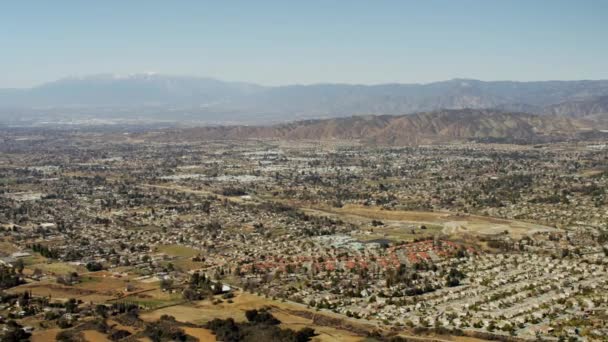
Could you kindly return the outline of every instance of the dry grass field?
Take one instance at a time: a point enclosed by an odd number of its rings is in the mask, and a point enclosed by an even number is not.
[[[348,222],[354,221],[358,223],[374,220],[384,221],[385,225],[374,228],[375,237],[381,236],[398,240],[419,237],[424,235],[412,235],[410,226],[413,224],[417,226],[425,225],[429,231],[423,232],[417,229],[417,233],[424,234],[440,233],[457,236],[462,234],[485,235],[503,234],[506,230],[510,235],[519,237],[541,231],[557,230],[555,228],[522,221],[500,219],[489,217],[448,212],[433,212],[386,210],[379,207],[370,207],[347,205],[341,208],[307,208],[303,210],[310,214],[332,216]]]
[[[56,275],[63,275],[68,274],[74,272],[81,273],[86,272],[85,268],[81,266],[72,265],[67,263],[61,262],[50,262],[52,263],[46,262],[36,263],[27,265],[27,268],[33,272],[33,270],[38,269],[42,271],[47,274]]]
[[[309,319],[288,313],[279,309],[274,309],[272,313],[278,319],[282,322],[281,327],[291,329],[296,331],[306,327],[312,327],[318,335],[312,341],[324,342],[337,341],[345,341],[350,342],[361,341],[365,338],[347,331],[325,326],[316,325]]]
[[[136,281],[127,277],[116,278],[109,272],[100,271],[81,275],[81,282],[75,285],[69,286],[58,284],[53,280],[45,280],[38,282],[25,284],[10,289],[8,292],[13,293],[20,293],[26,291],[31,291],[34,296],[50,297],[53,299],[61,299],[66,300],[70,298],[80,299],[84,302],[102,303],[108,301],[125,297],[130,293],[136,292],[152,290],[157,288],[156,284],[148,284]],[[136,289],[129,293],[125,292],[128,283]]]
[[[197,255],[201,253],[201,251],[197,249],[186,246],[177,245],[173,244],[174,245],[160,245],[155,247],[155,251],[158,253],[163,253],[174,258],[167,261],[162,261],[163,265],[166,265],[170,263],[177,269],[183,271],[188,271],[194,269],[199,269],[205,265],[203,262],[192,261],[192,258]]]
[[[42,342],[55,341],[56,339],[56,335],[62,330],[58,328],[54,328],[56,329],[51,329],[35,331],[32,335],[31,338],[31,342]]]
[[[183,329],[187,335],[189,335],[199,339],[200,342],[208,342],[206,341],[212,342],[216,341],[216,338],[210,330],[202,328],[184,327]]]
[[[88,342],[110,342],[111,340],[104,334],[95,330],[84,330],[83,333],[84,339]]]
[[[107,322],[108,326],[120,330],[124,330],[134,334],[140,330],[135,328],[134,327],[122,325],[122,324],[115,321],[111,319],[108,319]]]
[[[170,305],[176,305],[184,301],[180,293],[173,294],[164,292],[157,288],[156,289],[141,292],[120,298],[116,301],[123,301],[135,303],[148,309],[153,309]]]
[[[267,306],[271,308],[271,312],[282,322],[281,327],[297,330],[307,327],[313,328],[319,334],[313,341],[359,341],[363,339],[363,336],[359,336],[348,331],[325,326],[320,326],[313,323],[311,319],[306,318],[290,313],[290,311],[314,311],[307,309],[303,306],[299,306],[289,303],[285,303],[268,299],[247,293],[240,293],[236,295],[232,303],[225,302],[214,306],[209,300],[202,301],[186,304],[171,306],[147,312],[141,314],[141,318],[147,321],[154,321],[159,319],[163,315],[170,315],[175,317],[177,321],[199,324],[203,324],[215,318],[225,319],[232,318],[238,321],[246,321],[245,314],[245,310],[256,309]],[[325,315],[331,314],[323,313]]]
[[[9,255],[18,251],[18,248],[13,245],[12,243],[7,241],[1,240],[0,243],[0,256],[9,256]]]

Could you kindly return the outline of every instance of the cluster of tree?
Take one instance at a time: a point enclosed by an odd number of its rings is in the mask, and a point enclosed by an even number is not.
[[[491,248],[497,249],[504,252],[511,251],[516,249],[515,243],[512,241],[505,240],[501,239],[492,238],[488,240],[487,241],[487,246]]]
[[[569,204],[570,202],[566,194],[562,193],[561,195],[557,193],[554,193],[554,194],[546,196],[539,196],[529,200],[530,203],[551,204],[557,204],[561,203],[565,204]]]
[[[455,268],[451,268],[450,271],[446,277],[446,285],[450,287],[452,287],[460,285],[461,280],[465,277],[465,274],[461,271]]]
[[[99,271],[103,269],[103,265],[101,263],[93,261],[86,263],[86,269],[91,272]]]
[[[3,335],[0,335],[0,340],[4,342],[4,341],[9,342],[14,342],[29,341],[31,334],[24,331],[22,326],[13,320],[9,320],[4,329],[5,330]]]
[[[280,324],[280,321],[273,316],[267,309],[262,309],[258,310],[254,309],[252,310],[247,310],[245,313],[247,320],[254,323],[274,325]]]
[[[600,197],[604,195],[605,193],[605,188],[597,185],[597,184],[592,183],[572,190],[593,197]]]
[[[312,228],[303,227],[300,231],[302,235],[309,236],[313,236],[335,234],[336,226],[343,224],[343,221],[330,218],[331,217],[309,215],[294,207],[276,202],[266,202],[259,205],[258,209],[285,215],[293,219],[310,223],[314,227]]]
[[[56,278],[57,283],[65,285],[72,285],[79,282],[80,278],[77,272],[72,272],[65,275],[61,275]]]
[[[212,232],[218,232],[222,230],[222,224],[217,221],[214,220],[203,224],[199,224],[197,227],[198,230]]]
[[[523,192],[529,192],[532,187],[534,179],[531,175],[515,174],[505,176],[498,179],[490,179],[482,183],[481,184],[481,189],[488,199],[484,200],[478,200],[478,204],[495,207],[501,207],[503,201],[508,201],[514,203],[520,198]]]
[[[51,249],[46,246],[39,244],[34,244],[29,246],[33,251],[38,253],[44,257],[47,258],[54,259],[58,259],[60,255],[58,251],[56,250]]]
[[[56,341],[63,342],[69,342],[84,341],[85,339],[83,332],[87,330],[92,330],[97,331],[103,334],[110,334],[112,330],[105,321],[104,319],[94,319],[96,320],[89,321],[79,325],[72,329],[68,329],[73,326],[69,323],[63,327],[58,323],[63,330],[59,332],[56,336]],[[114,335],[110,335],[110,340],[117,341],[111,337]],[[131,334],[127,332],[127,336]]]
[[[189,338],[189,336],[185,334],[184,330],[180,328],[174,317],[166,315],[160,317],[159,321],[147,324],[145,329],[144,334],[154,342],[175,341],[186,341],[190,340],[194,341],[194,339]]]
[[[608,231],[602,231],[597,238],[598,243],[603,245],[604,244],[608,243]]]
[[[64,306],[66,310],[66,312],[70,313],[74,313],[78,311],[78,305],[82,302],[73,298],[71,298],[66,302],[65,302]]]
[[[166,279],[162,278],[160,282],[160,289],[166,291],[172,289],[174,284],[172,279]]]
[[[386,270],[385,274],[386,282],[386,287],[391,287],[400,283],[406,284],[407,285],[411,284],[412,280],[416,280],[413,278],[417,277],[417,274],[413,272],[408,272],[407,268],[405,264],[400,264],[398,268],[394,269],[390,268]]]
[[[17,286],[23,283],[23,280],[14,268],[0,265],[0,289],[5,289]]]
[[[196,272],[192,274],[187,287],[182,293],[184,298],[188,300],[200,300],[206,297],[206,296],[220,294],[222,293],[222,284],[219,282],[214,282],[204,274],[200,274]]]
[[[298,331],[278,328],[280,321],[264,308],[260,310],[250,310],[245,313],[249,322],[241,323],[235,322],[232,318],[224,319],[215,319],[207,323],[206,328],[210,329],[216,336],[217,340],[228,342],[250,341],[254,342],[263,341],[292,342],[304,342],[308,341],[315,336],[315,331],[310,328],[304,328]]]
[[[111,309],[113,311],[120,314],[128,313],[134,315],[132,316],[136,316],[138,315],[139,307],[137,304],[126,302],[118,302],[112,304]]]
[[[64,259],[68,261],[78,261],[82,259],[83,255],[79,252],[75,250],[72,249],[68,251],[65,256]]]
[[[423,285],[409,288],[404,291],[405,295],[410,296],[418,296],[427,293],[435,291],[437,289],[427,282]]]
[[[243,196],[247,194],[247,193],[244,189],[232,187],[227,187],[222,189],[221,194],[224,196]]]
[[[200,203],[200,209],[209,216],[211,209],[211,202],[207,200],[208,201],[202,201],[204,202]]]

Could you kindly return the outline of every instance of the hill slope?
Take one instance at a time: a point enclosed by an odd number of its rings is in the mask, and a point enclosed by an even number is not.
[[[543,109],[543,113],[556,115],[560,115],[576,117],[601,117],[603,116],[608,118],[608,96],[601,96],[599,97],[593,97],[588,99],[563,102],[554,105],[548,106]]]
[[[546,139],[553,139],[571,137],[583,130],[587,129],[587,125],[582,121],[564,117],[534,115],[519,113],[508,113],[495,111],[467,109],[465,110],[447,110],[409,115],[393,116],[361,116],[321,120],[310,120],[271,126],[229,126],[207,127],[167,131],[146,136],[150,139],[173,140],[226,140],[261,139],[310,140],[355,140],[367,143],[386,145],[410,145],[440,143],[453,141],[476,140],[540,141]]]

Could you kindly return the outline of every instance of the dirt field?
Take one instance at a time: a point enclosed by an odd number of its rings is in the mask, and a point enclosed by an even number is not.
[[[491,235],[500,234],[506,231],[511,235],[518,237],[536,232],[557,230],[556,228],[520,221],[499,219],[490,217],[444,212],[431,212],[384,210],[378,207],[368,207],[347,205],[341,208],[306,208],[302,210],[312,214],[337,217],[348,222],[355,221],[359,223],[363,221],[376,220],[386,221],[384,226],[375,227],[373,232],[377,235],[383,235],[388,238],[403,239],[408,237],[409,231],[408,224],[425,225],[433,231],[438,227],[437,231],[447,235],[460,235],[464,234],[485,235]],[[424,232],[418,229],[417,233],[424,234]],[[400,230],[399,222],[404,226]]]
[[[133,285],[137,291],[143,291],[156,288],[156,284],[147,284],[128,279],[127,277],[119,278],[114,277],[108,272],[98,272],[81,275],[81,282],[72,286],[67,286],[58,284],[51,280],[47,280],[34,283],[26,284],[10,289],[9,293],[20,293],[24,291],[30,291],[36,296],[50,297],[53,299],[61,299],[66,300],[70,298],[80,299],[84,302],[89,302],[100,303],[115,299],[124,297],[127,284]]]
[[[84,339],[88,342],[110,342],[110,341],[106,336],[106,335],[100,332],[93,330],[84,330],[83,333]]]
[[[404,334],[400,334],[398,335],[412,341],[431,341],[454,342],[486,342],[487,340],[464,336],[447,336],[441,335],[419,336],[415,336]]]
[[[56,335],[62,330],[57,328],[58,329],[51,329],[40,331],[36,331],[32,334],[31,338],[31,342],[42,342],[55,341],[55,339]]]
[[[314,329],[318,335],[311,341],[325,342],[336,341],[345,341],[349,342],[362,341],[363,337],[351,333],[347,331],[313,324],[312,320],[291,314],[278,310],[273,310],[273,315],[282,322],[281,327],[291,329],[296,331],[306,327],[310,327]]]
[[[216,341],[216,339],[215,335],[213,335],[211,331],[207,329],[201,328],[184,327],[183,329],[187,335],[189,335],[199,339],[200,342],[208,342],[206,341],[212,342]]]

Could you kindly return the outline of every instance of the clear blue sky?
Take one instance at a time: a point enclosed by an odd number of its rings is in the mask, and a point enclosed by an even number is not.
[[[272,1],[257,0],[237,1],[168,1],[105,0],[101,1],[15,0],[0,4],[0,87],[25,87],[68,76],[104,73],[133,73],[151,71],[169,74],[203,76],[273,85],[280,84],[330,82],[366,83],[401,82],[426,82],[461,77],[491,80],[608,79],[608,1],[554,0],[456,0],[384,1],[380,0]]]

